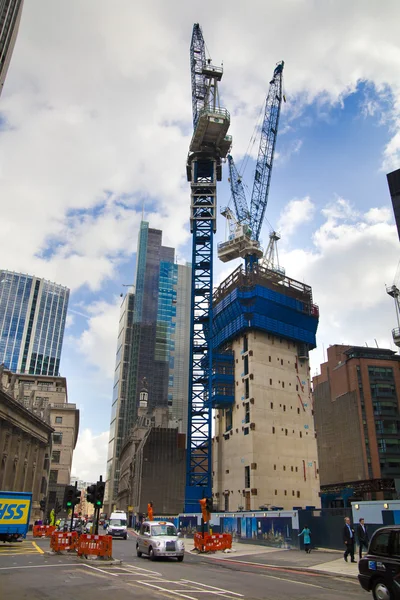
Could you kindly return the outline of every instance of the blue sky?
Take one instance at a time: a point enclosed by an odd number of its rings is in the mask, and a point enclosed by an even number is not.
[[[43,0],[39,5],[25,3],[19,35],[0,103],[0,189],[2,204],[2,232],[0,247],[3,268],[31,273],[70,287],[72,291],[61,369],[68,379],[69,402],[76,402],[81,411],[81,431],[74,459],[74,474],[87,480],[104,474],[120,296],[134,280],[137,235],[143,207],[150,226],[164,230],[164,244],[176,246],[179,263],[191,259],[191,240],[188,225],[190,194],[184,174],[191,129],[189,46],[193,22],[200,22],[214,64],[225,63],[221,88],[223,103],[232,115],[233,154],[239,168],[277,61],[285,59],[284,79],[287,102],[283,107],[263,239],[267,244],[270,226],[280,231],[279,256],[287,274],[313,286],[314,301],[321,306],[317,348],[311,355],[312,374],[316,372],[329,344],[344,343],[391,346],[391,329],[396,325],[394,308],[384,288],[393,281],[399,257],[398,243],[385,173],[400,166],[400,101],[398,31],[400,8],[396,1],[385,2],[385,12],[376,0],[355,0],[351,2],[319,3],[309,0],[231,2],[228,10],[207,0],[199,7],[188,2],[151,0],[137,10],[129,0],[115,0],[112,6],[103,0],[86,0],[84,11],[79,1]],[[217,195],[220,208],[229,203],[227,169]],[[235,264],[224,265],[215,261],[215,284],[227,276]],[[251,191],[255,160],[250,159],[243,177]],[[220,217],[215,242],[224,241],[225,223]],[[258,139],[251,152],[255,159]]]

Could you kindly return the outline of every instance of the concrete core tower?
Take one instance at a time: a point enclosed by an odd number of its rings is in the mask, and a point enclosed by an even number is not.
[[[297,506],[319,506],[319,477],[311,395],[308,351],[315,347],[315,336],[318,324],[318,307],[313,304],[311,287],[289,278],[277,271],[255,265],[250,273],[240,266],[221,284],[214,295],[213,308],[213,386],[212,405],[215,410],[215,435],[213,441],[213,493],[215,506],[221,511],[253,510],[277,506],[287,509]]]

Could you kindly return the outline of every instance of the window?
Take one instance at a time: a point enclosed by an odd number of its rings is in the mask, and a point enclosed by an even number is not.
[[[244,433],[244,435],[249,435],[249,428],[247,427],[245,427],[243,431]]]
[[[275,434],[275,427],[272,427],[272,433]]]
[[[297,491],[297,498],[300,498],[300,491]]]
[[[249,362],[247,354],[244,358],[244,374],[247,375],[248,375],[249,371]]]
[[[275,488],[275,495],[277,495],[277,490]]]
[[[62,444],[62,432],[54,432],[53,435],[53,443],[56,444]]]
[[[245,469],[245,488],[250,488],[250,466],[246,466]]]
[[[250,394],[249,393],[249,379],[247,379],[249,378],[245,379],[245,397],[246,399],[249,398]]]
[[[376,555],[387,556],[389,553],[389,545],[391,530],[383,531],[374,536],[370,543],[369,552]]]
[[[287,490],[284,490],[284,494],[286,497],[287,493]]]
[[[269,362],[271,362],[271,356],[269,356]]]
[[[300,408],[297,408],[297,413],[300,414]]]
[[[276,470],[276,465],[274,465],[274,470]]]
[[[285,386],[284,382],[282,380],[282,388],[286,387]]]
[[[286,405],[283,405],[283,410],[285,413],[286,409]]]
[[[51,483],[57,483],[58,477],[58,470],[50,470],[49,481]]]
[[[269,383],[270,381],[270,385],[272,385],[272,380],[270,377]]]
[[[227,409],[225,413],[225,423],[226,431],[230,431],[232,428],[232,409],[230,408],[231,409]]]
[[[52,456],[52,463],[60,463],[60,458],[61,452],[59,451],[53,451]]]
[[[273,402],[270,403],[270,408],[273,409]]]
[[[250,405],[251,404],[247,403],[245,405],[245,423],[250,423]]]
[[[286,471],[286,466],[283,466],[283,470]]]
[[[57,424],[61,424],[62,422],[62,417],[58,416],[56,416],[55,419],[55,423]]]
[[[248,350],[248,339],[247,335],[244,335],[243,338],[243,352],[247,352]]]
[[[286,428],[285,430],[285,434],[287,437],[288,433],[288,431]]]

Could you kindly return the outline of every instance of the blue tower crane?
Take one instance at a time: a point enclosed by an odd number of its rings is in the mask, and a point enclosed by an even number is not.
[[[283,84],[282,80],[284,61],[280,61],[275,68],[266,101],[263,123],[250,205],[250,210],[248,207],[242,181],[231,155],[228,156],[231,190],[236,214],[236,218],[226,207],[220,212],[231,221],[231,234],[227,242],[218,245],[218,256],[224,263],[239,257],[245,258],[246,271],[252,270],[253,266],[263,255],[259,240],[268,199],[273,163],[283,92]]]
[[[216,230],[216,183],[222,179],[222,162],[226,157],[231,146],[231,137],[226,135],[230,124],[230,116],[227,110],[220,107],[218,86],[223,74],[223,69],[212,65],[210,59],[206,59],[204,39],[199,24],[194,24],[190,49],[193,117],[193,132],[187,162],[187,178],[191,186],[191,203],[190,224],[192,235],[192,275],[190,341],[188,430],[185,505],[185,512],[200,512],[199,500],[204,497],[210,497],[212,489],[211,434],[211,398],[212,392],[211,377],[212,367],[211,344],[213,273],[213,236]]]

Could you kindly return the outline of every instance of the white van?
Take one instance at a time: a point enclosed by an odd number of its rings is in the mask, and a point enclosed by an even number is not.
[[[107,535],[111,535],[113,537],[120,537],[126,540],[127,538],[127,516],[125,512],[121,511],[116,511],[111,513],[108,525],[107,531]]]

